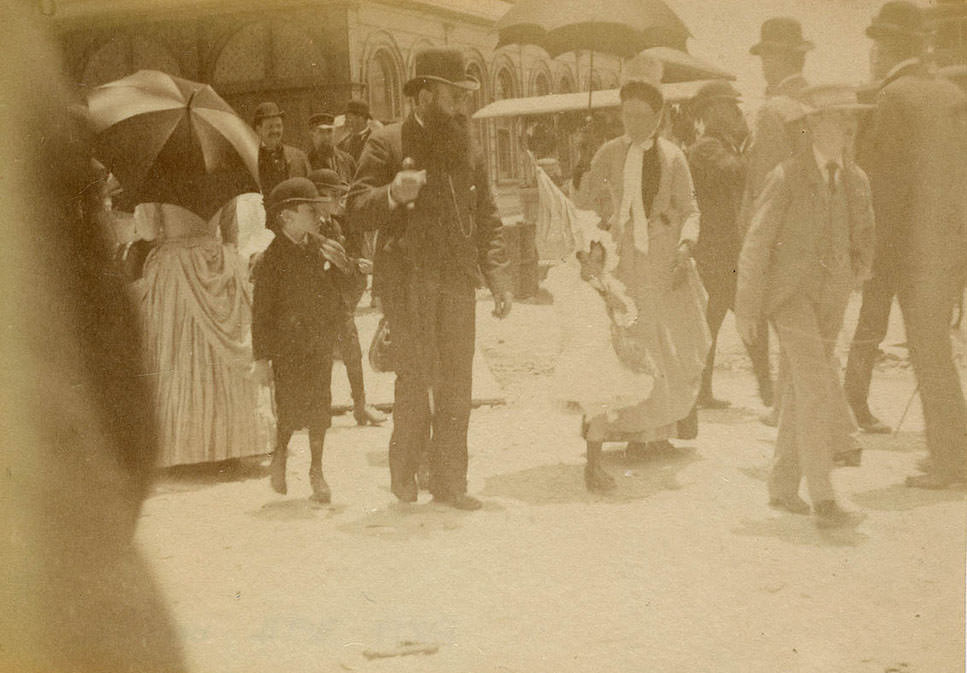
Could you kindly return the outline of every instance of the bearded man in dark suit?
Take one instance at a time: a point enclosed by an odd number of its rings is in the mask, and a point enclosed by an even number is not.
[[[414,101],[413,111],[405,121],[375,130],[363,149],[348,205],[351,229],[379,231],[379,244],[374,263],[374,289],[381,298],[391,329],[397,373],[394,410],[394,428],[389,450],[392,492],[403,502],[417,501],[416,475],[424,448],[429,447],[430,489],[436,501],[463,510],[479,509],[481,502],[467,494],[467,434],[471,404],[472,365],[475,346],[475,289],[483,279],[494,294],[496,317],[508,316],[512,302],[501,226],[482,157],[472,149],[467,118],[459,112],[465,95],[480,85],[467,75],[462,52],[449,47],[421,51],[415,59],[415,76],[404,85],[404,93]]]

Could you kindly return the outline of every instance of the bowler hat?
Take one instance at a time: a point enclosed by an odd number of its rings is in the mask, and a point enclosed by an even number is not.
[[[316,187],[321,198],[330,198],[333,196],[340,196],[348,191],[348,186],[336,171],[329,169],[316,169],[309,174],[308,178]]]
[[[741,97],[740,92],[734,88],[730,82],[723,80],[717,80],[709,82],[702,86],[696,94],[689,102],[688,106],[693,114],[698,115],[710,104],[721,100],[729,100],[737,103]]]
[[[344,114],[355,114],[369,120],[371,117],[368,104],[362,100],[352,99],[345,104]]]
[[[858,102],[858,88],[847,84],[821,84],[802,89],[797,95],[802,107],[801,113],[796,118],[827,111],[833,111],[838,110],[860,112],[872,109],[873,105]]]
[[[797,52],[805,52],[814,48],[813,42],[803,39],[801,23],[792,17],[776,17],[765,20],[762,25],[760,31],[760,41],[749,49],[751,55],[760,55],[763,50],[781,50]]]
[[[877,15],[873,18],[870,26],[866,28],[865,35],[874,40],[899,40],[920,42],[928,35],[923,24],[923,16],[920,8],[911,2],[904,0],[892,0],[883,5]]]
[[[282,118],[286,115],[275,102],[262,102],[256,107],[253,124],[257,126],[264,119],[276,117]]]
[[[476,91],[479,87],[479,81],[467,74],[464,56],[460,49],[446,47],[442,48],[428,48],[416,54],[414,65],[414,76],[404,84],[403,91],[404,95],[411,97],[415,96],[423,84],[429,81],[440,81],[468,91]]]
[[[321,198],[315,185],[310,179],[303,177],[293,177],[280,182],[271,192],[265,202],[266,210],[270,212],[276,211],[285,205],[303,203],[322,202],[326,200]]]
[[[333,114],[326,112],[319,112],[311,115],[308,120],[309,128],[324,128],[331,129],[335,128],[334,120],[335,118]]]

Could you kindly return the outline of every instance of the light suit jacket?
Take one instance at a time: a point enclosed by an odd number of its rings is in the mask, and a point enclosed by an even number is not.
[[[740,254],[735,313],[751,321],[771,316],[789,300],[804,290],[823,270],[821,245],[825,202],[828,198],[824,180],[810,149],[780,164],[769,175],[762,193],[756,203],[751,225]],[[874,247],[874,223],[872,201],[868,178],[858,166],[847,162],[842,175],[848,208],[850,270],[852,275],[845,284],[837,285],[836,296],[823,297],[824,301],[842,303],[844,309],[851,288],[870,276]]]
[[[670,283],[675,251],[682,240],[697,242],[700,216],[688,164],[684,154],[676,145],[662,138],[656,138],[660,169],[659,185],[650,209],[649,222],[649,259],[652,263],[646,282],[662,287]],[[578,207],[594,210],[602,219],[602,226],[609,228],[617,244],[619,257],[618,277],[627,284],[635,275],[630,268],[639,254],[633,254],[633,239],[630,225],[624,229],[619,212],[623,197],[625,159],[630,145],[630,138],[623,136],[607,142],[595,154],[588,172],[584,177],[577,201]]]

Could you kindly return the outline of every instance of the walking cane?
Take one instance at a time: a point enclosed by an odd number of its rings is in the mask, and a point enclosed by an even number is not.
[[[894,436],[897,436],[900,430],[901,426],[905,419],[915,396],[916,396],[919,391],[920,387],[919,382],[918,384],[912,393],[899,420],[893,433]]]

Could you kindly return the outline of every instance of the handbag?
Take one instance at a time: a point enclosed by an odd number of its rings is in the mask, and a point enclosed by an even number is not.
[[[395,365],[392,355],[392,346],[390,328],[386,316],[380,318],[375,334],[368,349],[368,357],[371,368],[377,373],[390,372],[395,371]]]

